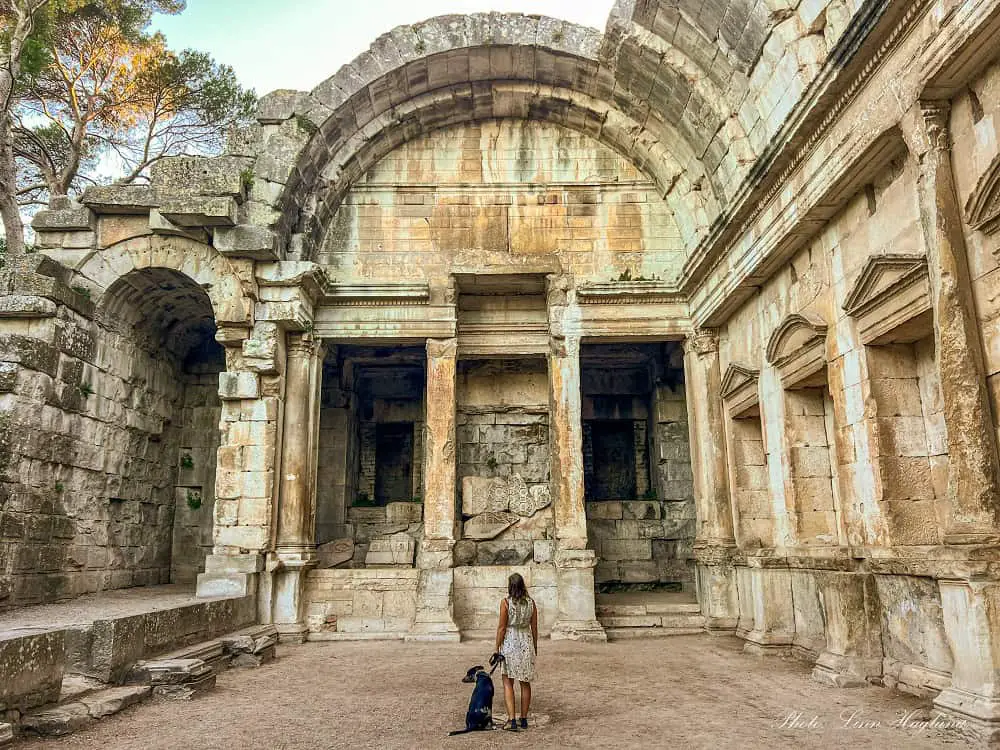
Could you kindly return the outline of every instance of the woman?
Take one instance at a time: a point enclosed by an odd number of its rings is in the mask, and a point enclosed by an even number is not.
[[[504,685],[504,700],[510,723],[503,728],[515,731],[519,728],[515,711],[514,680],[520,682],[521,700],[520,729],[526,729],[531,697],[531,682],[533,678],[538,639],[537,610],[533,601],[529,596],[522,575],[515,573],[508,578],[508,597],[501,602],[499,623],[496,640],[496,651],[504,655],[504,660],[501,672]]]

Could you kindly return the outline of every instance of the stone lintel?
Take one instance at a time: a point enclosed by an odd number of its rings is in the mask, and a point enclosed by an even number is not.
[[[159,210],[166,219],[174,224],[184,228],[203,227],[230,227],[236,225],[237,207],[236,200],[230,197],[172,196],[164,200]]]

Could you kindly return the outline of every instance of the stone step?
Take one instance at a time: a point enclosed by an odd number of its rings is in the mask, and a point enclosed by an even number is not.
[[[102,718],[116,713],[149,697],[153,689],[147,685],[126,685],[93,691],[65,703],[26,715],[21,719],[20,726],[22,732],[28,732],[44,736],[60,736],[69,734],[87,726]]]
[[[692,635],[704,633],[703,628],[627,628],[604,628],[609,641],[636,639],[657,638],[661,638],[684,635]]]
[[[630,616],[661,615],[690,614],[700,614],[700,605],[696,603],[659,603],[637,604],[605,604],[597,603],[596,610],[599,618],[606,615],[615,617]]]
[[[604,627],[617,628],[700,628],[704,626],[704,617],[699,614],[675,614],[632,616],[599,615],[598,619]]]

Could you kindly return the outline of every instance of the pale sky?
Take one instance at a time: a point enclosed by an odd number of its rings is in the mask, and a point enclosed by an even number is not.
[[[218,61],[232,66],[243,85],[254,88],[260,96],[278,88],[310,90],[363,51],[380,35],[401,24],[410,24],[441,14],[497,11],[547,15],[603,30],[614,0],[188,0],[186,10],[177,17],[158,16],[153,26],[166,34],[169,45],[175,49],[190,47],[208,52]]]

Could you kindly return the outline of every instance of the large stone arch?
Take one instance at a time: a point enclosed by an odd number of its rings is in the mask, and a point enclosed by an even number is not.
[[[345,186],[376,158],[419,133],[464,121],[507,116],[551,121],[585,132],[630,158],[655,181],[664,197],[676,192],[672,207],[688,217],[679,219],[692,250],[719,210],[719,198],[732,190],[719,182],[717,167],[730,148],[720,141],[747,141],[722,88],[680,48],[655,45],[642,65],[626,65],[614,46],[616,41],[595,31],[553,19],[501,14],[439,17],[411,27],[400,27],[379,38],[368,51],[308,93],[282,92],[262,103],[261,122],[272,125],[304,118],[313,132],[304,144],[289,144],[288,139],[274,138],[258,161],[258,175],[282,186],[277,223],[283,240],[294,234],[306,240],[305,256],[317,232],[311,220],[318,215],[320,225],[332,214]],[[662,88],[659,107],[649,103],[653,86]],[[710,171],[701,161],[711,151]]]
[[[90,294],[98,309],[102,307],[105,295],[118,282],[132,272],[150,269],[166,269],[190,278],[206,292],[217,323],[251,327],[253,320],[253,302],[231,263],[213,248],[197,241],[175,236],[144,236],[129,239],[95,251],[82,260],[74,270],[76,278],[87,288],[93,287]]]

